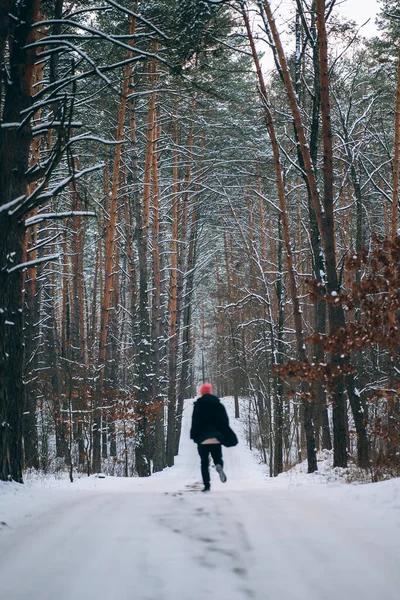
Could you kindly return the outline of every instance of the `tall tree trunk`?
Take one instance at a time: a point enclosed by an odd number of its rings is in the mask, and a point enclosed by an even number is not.
[[[278,476],[283,470],[283,380],[279,377],[274,383],[274,477]],[[278,273],[276,285],[276,291],[278,303],[278,324],[277,331],[276,354],[275,360],[277,365],[282,365],[284,353],[283,342],[284,311],[283,294],[283,245],[281,241],[282,237],[282,220],[279,216],[278,237]],[[275,349],[273,345],[272,349]]]
[[[23,297],[24,301],[24,359],[26,372],[25,377],[25,403],[23,417],[24,463],[25,468],[39,468],[38,438],[37,417],[36,419],[38,393],[36,371],[38,359],[39,336],[35,335],[37,328],[36,324],[40,303],[37,287],[37,269],[34,265],[24,273]],[[39,225],[35,223],[32,227],[27,228],[25,242],[24,260],[35,261],[38,257],[37,247]],[[30,154],[30,168],[39,164],[40,158],[41,136],[32,139]],[[43,89],[43,83],[44,63],[35,65],[31,87],[35,86],[36,94]],[[28,186],[28,194],[32,194],[37,187],[36,182]],[[41,122],[41,110],[35,116],[36,122]],[[35,208],[29,216],[35,216],[39,210]]]
[[[301,20],[312,48],[313,71],[313,87],[312,110],[310,133],[310,157],[315,170],[317,165],[319,139],[320,93],[320,70],[318,50],[315,9],[315,0],[312,1],[311,24],[309,30],[306,24],[303,7],[299,0],[297,0],[297,17]],[[304,179],[307,189],[310,226],[310,237],[312,252],[312,262],[315,279],[320,283],[318,290],[322,299],[314,303],[314,328],[317,333],[324,335],[326,331],[326,302],[323,298],[325,287],[324,275],[325,267],[324,256],[321,250],[321,239],[307,177],[305,175]],[[317,448],[321,447],[331,450],[332,446],[327,405],[327,396],[323,385],[315,381],[312,385],[315,398],[315,406],[314,411],[315,419]],[[297,20],[296,53],[296,63],[297,67],[295,81],[295,90],[300,102],[301,98],[300,53],[298,46],[301,36],[301,27]],[[324,362],[325,358],[322,344],[314,343],[312,347],[313,362]],[[297,155],[302,170],[304,166],[303,158],[295,126],[294,131],[297,143]],[[321,432],[321,442],[319,438],[319,432]]]
[[[398,269],[399,268],[396,256],[393,252],[399,231],[398,217],[399,209],[399,189],[400,167],[400,47],[398,53],[397,79],[396,88],[395,116],[394,129],[393,166],[392,200],[391,225],[390,237],[392,244],[391,255],[392,269]],[[388,430],[392,433],[394,424],[398,419],[400,403],[398,396],[394,393],[388,403],[388,413],[387,417],[388,425]],[[396,382],[398,383],[400,378],[393,354],[390,358],[388,370],[388,389],[396,389]],[[396,444],[396,435],[388,435],[387,448],[387,452],[389,457],[395,462],[397,457],[398,449],[398,443]],[[388,316],[388,326],[390,335],[396,336],[398,327],[396,326],[399,319],[395,312],[391,310]],[[396,303],[396,297],[400,291],[393,285],[389,292],[391,299]]]
[[[267,104],[267,92],[247,13],[243,12],[247,33],[250,44],[258,78],[263,104],[266,123],[270,138],[273,152],[275,173],[282,224],[282,232],[286,255],[286,263],[288,271],[289,283],[294,319],[297,353],[299,361],[306,362],[307,358],[303,330],[302,317],[298,295],[293,263],[292,243],[291,243],[282,170],[280,159],[278,141],[276,135],[273,119]],[[308,472],[314,472],[317,468],[312,412],[312,405],[308,398],[308,386],[305,382],[301,384],[301,391],[304,414],[304,425],[306,434],[307,446]]]
[[[5,52],[7,39],[9,32],[9,18],[10,14],[11,0],[3,0],[0,4],[0,115],[2,114],[3,102],[3,85],[6,80],[4,76],[5,74]]]
[[[177,426],[178,448],[179,448],[183,407],[183,400],[190,395],[191,381],[191,363],[193,359],[193,344],[191,331],[192,317],[192,300],[194,288],[194,278],[197,255],[197,246],[198,214],[197,204],[198,199],[196,198],[193,210],[189,239],[189,246],[186,271],[187,275],[185,284],[183,320],[182,329],[182,360],[181,373],[179,387],[179,401],[178,405],[182,407],[178,428]]]
[[[398,54],[397,82],[396,87],[395,119],[394,130],[394,142],[393,165],[393,181],[391,227],[391,236],[393,243],[398,233],[398,224],[399,202],[399,186],[400,164],[400,48]]]
[[[325,0],[316,0],[316,6],[320,70],[323,155],[324,165],[324,198],[325,220],[325,246],[327,277],[327,291],[332,295],[338,291],[334,229],[333,198],[333,157],[330,102],[329,85],[329,74],[327,40],[325,18]],[[358,462],[360,467],[367,467],[369,463],[368,442],[360,398],[356,393],[353,376],[346,376],[345,380],[356,429],[358,442]],[[334,466],[346,466],[347,460],[345,445],[346,441],[343,437],[344,415],[346,408],[342,390],[343,386],[340,375],[337,382],[333,400],[333,416],[338,428],[337,442],[334,442]],[[328,308],[331,335],[345,325],[345,320],[343,307],[330,302]],[[340,368],[345,365],[340,353],[332,356],[332,362]]]
[[[234,334],[234,329],[231,316],[230,321],[230,339],[232,347],[228,349],[232,362],[232,383],[234,402],[235,418],[240,418],[239,392],[238,394],[240,364],[238,354],[235,343]],[[225,266],[226,275],[227,297],[228,303],[232,302],[232,291],[231,278],[232,280],[231,269],[230,254],[226,234],[224,230],[224,244]]]
[[[99,472],[101,468],[101,445],[100,441],[102,416],[100,408],[102,401],[104,384],[110,313],[112,306],[113,293],[112,285],[114,281],[113,270],[117,223],[117,202],[120,186],[120,174],[122,145],[118,143],[115,150],[112,180],[111,195],[109,205],[108,223],[106,228],[105,245],[104,292],[102,298],[99,349],[99,363],[101,367],[97,390],[93,434],[93,462],[92,466],[93,472]],[[120,106],[119,109],[117,129],[115,138],[117,142],[121,142],[123,138],[127,99],[133,66],[129,63],[124,66]],[[136,20],[130,15],[128,29],[130,37],[135,33]],[[126,54],[127,59],[132,58],[132,52],[128,50]],[[128,42],[132,47],[133,43],[132,36]]]
[[[142,477],[151,475],[150,456],[152,452],[149,448],[149,431],[147,409],[152,393],[153,382],[151,374],[150,337],[149,306],[149,297],[148,293],[149,281],[148,253],[151,198],[151,177],[153,165],[153,154],[156,102],[155,88],[157,80],[155,76],[156,72],[156,60],[152,59],[149,66],[149,81],[152,92],[149,102],[146,141],[146,148],[143,185],[143,196],[142,205],[138,204],[140,199],[136,198],[136,229],[139,264],[139,322],[137,390],[137,424],[136,433],[137,437],[135,452],[137,474]]]
[[[172,184],[173,188],[172,199],[172,226],[170,254],[171,258],[170,271],[169,291],[168,312],[170,316],[169,333],[169,351],[168,355],[169,365],[168,400],[168,409],[166,455],[167,464],[169,467],[174,465],[176,429],[176,390],[177,356],[178,347],[177,338],[177,296],[178,274],[178,243],[179,221],[179,186],[178,127],[178,101],[175,102],[173,130],[174,130],[174,141],[172,175]]]
[[[24,465],[25,469],[33,468],[39,470],[38,436],[36,415],[38,390],[36,381],[37,377],[36,369],[38,362],[39,343],[36,323],[38,319],[40,301],[36,283],[36,277],[37,271],[35,267],[28,270],[24,286],[24,341],[25,385],[25,401],[22,427],[23,431],[24,453]],[[29,245],[33,248],[37,245],[37,225],[28,231],[30,243],[26,239],[27,245],[26,250],[30,250]],[[29,255],[29,260],[35,260],[37,257],[37,253],[34,249]],[[27,253],[24,251],[24,260],[27,260]]]
[[[136,259],[132,241],[134,232],[132,222],[132,207],[129,202],[129,198],[127,194],[125,197],[125,247],[128,265],[127,264],[128,286],[128,300],[127,305],[131,315],[131,326],[130,331],[133,338],[135,336],[134,319],[137,309],[137,304]],[[130,106],[130,135],[132,140],[134,137],[135,122],[134,117],[134,107],[132,102]],[[133,175],[137,173],[137,164],[136,169],[132,169]],[[131,353],[132,359],[133,359],[135,355],[134,349]],[[133,194],[137,193],[136,189]],[[134,161],[131,162],[135,165]]]
[[[10,211],[3,209],[0,213],[0,479],[6,481],[12,479],[22,483],[22,414],[24,403],[23,370],[23,360],[22,269],[18,266],[23,262],[25,231],[23,218],[10,215]],[[4,58],[4,48],[6,36],[9,42],[9,67],[5,92],[2,124],[21,122],[21,113],[32,106],[31,90],[36,54],[36,49],[28,46],[34,39],[35,33],[32,27],[38,17],[40,0],[14,0],[9,3],[5,1],[4,6],[14,16],[10,20],[2,13],[7,31],[0,29],[0,59]],[[30,121],[26,121],[22,127],[0,127],[0,208],[26,195],[27,183],[25,176],[29,163],[29,155],[32,136]]]
[[[186,159],[185,182],[184,181],[185,191],[183,198],[183,204],[178,235],[179,236],[177,272],[177,317],[176,334],[178,339],[180,335],[182,314],[184,308],[184,304],[187,300],[183,297],[185,265],[186,261],[187,234],[189,214],[189,193],[192,177],[192,163],[193,159],[192,155],[194,136],[194,123],[192,121],[190,126],[186,148],[188,155]],[[177,401],[175,441],[175,455],[178,455],[182,421],[184,398],[179,383],[177,386]],[[194,112],[196,104],[195,99],[192,99],[192,111]]]
[[[153,472],[161,471],[166,466],[165,449],[164,420],[164,403],[160,388],[161,360],[162,319],[161,306],[162,303],[161,294],[160,234],[159,191],[159,180],[157,146],[157,141],[160,136],[161,127],[154,127],[153,150],[152,187],[153,209],[152,236],[153,264],[152,330],[153,362],[153,401],[157,403],[156,416],[154,428],[154,441]]]

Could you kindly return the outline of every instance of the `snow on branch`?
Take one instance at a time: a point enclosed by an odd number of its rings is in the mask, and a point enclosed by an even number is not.
[[[153,24],[149,21],[140,15],[131,11],[125,7],[119,4],[113,0],[107,0],[108,4],[109,4],[124,13],[129,15],[146,25],[164,39],[166,40],[170,40],[170,37],[165,34]]]
[[[271,205],[272,205],[275,210],[280,214],[282,213],[282,211],[279,207],[279,206],[274,203],[269,199],[265,196],[255,189],[251,190],[258,196],[262,199],[269,203]]]
[[[17,205],[23,201],[24,201],[26,197],[25,196],[21,196],[1,206],[0,207],[0,212],[7,211],[16,205]]]
[[[7,273],[9,274],[16,271],[20,270],[24,270],[31,267],[35,266],[38,264],[45,262],[57,260],[59,259],[59,254],[53,254],[44,257],[23,263],[17,265],[11,268],[7,269]]]
[[[71,182],[76,180],[87,174],[104,168],[105,164],[101,163],[76,172],[72,174],[63,180],[57,185],[48,191],[44,193],[37,196],[36,201],[46,201],[60,193],[64,189],[68,186]],[[29,201],[29,196],[26,200]]]
[[[51,237],[45,239],[31,248],[26,249],[27,254],[31,252],[35,252],[36,251],[40,248],[50,244],[61,236],[61,232],[60,232],[55,235]]]
[[[72,182],[87,174],[104,168],[104,163],[101,163],[73,173],[64,179],[57,185],[48,191],[43,193],[38,193],[40,186],[28,197],[22,195],[18,200],[18,204],[15,200],[11,203],[14,208],[8,212],[9,216],[12,216],[25,210],[25,211],[31,207],[33,200],[36,205],[41,201],[46,201],[57,195],[63,190]]]
[[[66,217],[77,216],[96,216],[96,213],[93,211],[66,211],[68,212],[54,213],[42,213],[30,218],[26,219],[25,224],[26,227],[29,227],[45,220],[52,219],[58,219]]]
[[[122,141],[110,140],[93,135],[89,134],[81,134],[83,135],[72,137],[70,138],[68,144],[69,145],[78,141],[91,141],[98,142],[104,145],[119,145],[123,143]]]
[[[135,47],[125,43],[119,39],[102,31],[81,23],[79,23],[69,19],[50,19],[43,21],[38,21],[35,25],[36,28],[46,26],[59,24],[64,26],[69,25],[87,32],[91,34],[92,38],[99,38],[108,41],[113,44],[119,46],[144,58],[155,58],[162,62],[167,63],[167,61],[161,57],[150,52],[136,48]],[[64,42],[62,33],[58,36],[49,36],[27,45],[26,48],[43,47],[44,44]],[[71,46],[73,50],[79,53],[79,48],[75,45],[67,44]],[[79,34],[75,35],[79,39]]]
[[[39,124],[41,125],[33,126],[31,129],[33,135],[43,134],[43,133],[48,131],[51,128],[65,127],[65,123],[60,121],[49,121]],[[67,123],[69,128],[82,128],[82,122],[72,122]],[[6,124],[9,125],[11,124]]]

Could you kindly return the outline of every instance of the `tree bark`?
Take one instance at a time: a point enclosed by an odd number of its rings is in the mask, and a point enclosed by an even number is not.
[[[258,78],[263,104],[266,123],[272,147],[276,180],[282,224],[282,232],[286,255],[286,263],[288,271],[289,283],[294,319],[297,353],[299,361],[303,362],[307,360],[303,330],[302,318],[293,263],[292,245],[290,236],[282,169],[280,161],[279,147],[272,116],[267,104],[268,96],[259,61],[247,14],[243,12],[244,19]],[[307,440],[308,462],[308,473],[317,471],[317,465],[312,417],[312,406],[308,398],[308,385],[304,383],[301,390],[304,413],[304,422]]]
[[[173,188],[172,201],[172,227],[170,253],[171,258],[170,271],[168,310],[170,316],[169,331],[169,344],[168,361],[169,367],[168,400],[167,437],[166,448],[166,460],[169,467],[174,465],[174,461],[176,442],[176,389],[177,355],[178,346],[177,339],[177,309],[178,249],[179,213],[179,184],[178,179],[179,175],[178,171],[179,167],[178,146],[178,101],[175,102],[173,130],[174,140],[172,175],[172,184]]]
[[[157,404],[154,428],[154,441],[153,472],[161,471],[166,466],[165,449],[164,420],[164,403],[160,387],[161,361],[162,317],[162,306],[161,291],[162,287],[161,278],[160,245],[160,225],[159,202],[159,180],[157,146],[157,140],[160,136],[161,127],[155,126],[153,130],[154,134],[153,141],[152,193],[153,214],[152,229],[153,271],[152,323],[153,377],[153,388],[152,393],[153,401]]]
[[[184,310],[184,303],[188,300],[183,297],[184,285],[184,277],[186,262],[187,233],[189,214],[189,189],[191,184],[192,174],[192,162],[193,160],[192,153],[194,138],[194,124],[192,120],[190,126],[186,148],[188,152],[184,184],[186,189],[183,198],[183,204],[178,237],[179,235],[177,273],[177,317],[176,334],[179,339],[180,334],[182,315],[182,310]],[[180,380],[177,384],[177,403],[176,420],[175,443],[175,455],[178,455],[182,421],[184,401],[184,397],[181,393]],[[196,102],[192,98],[192,110],[195,111]]]
[[[182,337],[182,361],[178,399],[178,405],[181,414],[177,416],[179,420],[176,433],[177,437],[177,450],[179,451],[183,405],[184,398],[190,397],[191,377],[191,365],[193,358],[193,345],[191,328],[192,320],[192,300],[194,288],[194,278],[197,255],[196,249],[197,247],[197,236],[198,224],[197,220],[198,214],[197,204],[198,200],[195,200],[196,203],[193,209],[189,240],[189,246],[186,273],[187,273],[185,287],[184,300],[185,304],[183,312]]]
[[[154,58],[149,65],[149,81],[152,92],[149,103],[147,125],[142,205],[139,201],[136,197],[136,230],[139,264],[139,322],[137,392],[137,422],[136,433],[137,437],[135,450],[136,468],[137,474],[142,477],[151,475],[150,460],[151,451],[149,447],[149,429],[147,409],[152,394],[153,382],[150,372],[151,366],[150,346],[149,295],[148,296],[149,274],[148,256],[151,191],[151,176],[153,165],[153,158],[156,98],[155,88],[156,84],[155,72],[156,62]]]
[[[395,118],[394,131],[394,142],[393,165],[393,181],[391,227],[391,234],[392,242],[394,242],[398,233],[398,223],[399,201],[399,186],[400,164],[400,50],[399,48],[398,57],[397,79],[396,90]]]
[[[333,159],[329,81],[329,74],[327,40],[325,18],[325,0],[316,0],[316,8],[317,20],[320,74],[323,156],[324,166],[325,247],[327,278],[327,293],[338,292],[339,283],[337,278],[334,230],[333,197]],[[334,421],[337,425],[337,434],[334,439],[334,466],[347,466],[346,445],[346,440],[342,433],[346,431],[345,420],[346,405],[343,393],[343,384],[339,376],[334,392],[333,405]],[[347,390],[358,437],[358,460],[359,466],[364,467],[368,466],[368,443],[360,399],[355,393],[354,380],[353,376],[345,376]],[[328,309],[331,336],[346,324],[342,305],[336,306],[334,302],[329,302]],[[340,368],[345,365],[340,353],[332,356],[332,363]]]
[[[117,202],[120,186],[120,175],[122,144],[118,143],[115,150],[113,169],[111,193],[106,230],[104,253],[105,262],[104,271],[104,292],[102,297],[99,348],[99,354],[98,358],[101,368],[96,397],[93,436],[93,462],[92,466],[93,472],[101,472],[101,453],[100,432],[102,417],[100,410],[103,395],[105,374],[108,337],[109,330],[110,312],[112,308],[113,292],[112,286],[114,281],[113,270],[115,255],[117,220]],[[132,66],[129,62],[123,69],[123,78],[117,128],[115,138],[117,142],[121,142],[123,138],[127,99],[132,70]],[[131,37],[134,33],[137,21],[130,15],[129,19],[128,32]],[[127,59],[132,58],[132,52],[128,50],[126,54]],[[130,38],[128,44],[133,46],[133,39]]]
[[[29,155],[32,136],[30,121],[26,121],[22,127],[10,127],[0,128],[0,208],[4,208],[0,212],[0,479],[6,481],[12,479],[22,483],[22,413],[24,404],[23,365],[22,269],[17,267],[22,263],[24,252],[25,228],[23,218],[18,219],[11,214],[13,210],[4,210],[5,205],[13,202],[16,198],[25,196],[27,191],[27,183],[25,175],[29,165]],[[18,2],[14,1],[5,4],[1,15],[4,20],[1,24],[0,35],[0,60],[4,59],[4,47],[7,36],[9,43],[9,67],[5,92],[2,124],[21,122],[22,111],[29,109],[32,104],[31,90],[36,54],[36,50],[27,47],[35,35],[32,26],[37,19],[39,8],[39,0],[22,0]],[[2,13],[7,7],[13,16],[10,20]]]

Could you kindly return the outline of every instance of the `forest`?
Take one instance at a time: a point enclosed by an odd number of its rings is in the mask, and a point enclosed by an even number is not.
[[[399,214],[400,128],[400,9],[397,0],[380,0],[376,36],[365,40],[361,27],[339,15],[336,0],[289,0],[285,20],[280,17],[278,0],[0,0],[0,480],[23,482],[23,473],[31,469],[47,473],[68,472],[71,479],[78,473],[146,477],[173,465],[179,449],[184,399],[196,396],[198,384],[210,380],[219,396],[234,396],[237,416],[245,409],[248,440],[274,477],[306,458],[309,474],[317,470],[317,452],[331,451],[333,468],[355,464],[371,481],[400,476],[400,255]]]

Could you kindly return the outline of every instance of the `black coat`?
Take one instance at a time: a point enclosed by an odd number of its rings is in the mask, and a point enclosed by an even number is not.
[[[200,444],[206,439],[215,437],[222,444],[226,446],[233,446],[238,443],[236,435],[229,426],[229,419],[225,407],[216,396],[210,394],[206,394],[198,398],[194,404],[194,408],[192,418],[192,424],[190,433],[190,437],[195,443]]]

